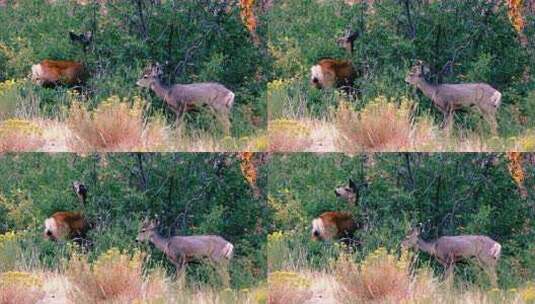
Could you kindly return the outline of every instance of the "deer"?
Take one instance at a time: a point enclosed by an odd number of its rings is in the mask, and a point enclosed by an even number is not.
[[[44,238],[52,241],[65,240],[73,240],[82,244],[85,238],[86,234],[90,227],[89,223],[83,214],[83,212],[77,211],[63,211],[55,213],[44,221],[45,230],[44,231]],[[86,187],[79,181],[72,182],[73,189],[83,207],[84,207],[87,191]]]
[[[310,69],[311,76],[310,77],[310,81],[312,85],[319,89],[323,89],[334,88],[334,87],[343,89],[346,93],[350,93],[354,81],[357,76],[357,73],[355,68],[350,60],[340,60],[329,58],[322,58]]]
[[[234,103],[235,94],[231,91],[221,84],[213,82],[203,83],[181,84],[177,84],[170,86],[165,85],[160,78],[163,73],[160,63],[152,64],[143,71],[143,75],[136,83],[139,87],[151,89],[159,98],[161,98],[176,115],[176,125],[178,126],[184,113],[202,107],[208,107],[213,113],[224,129],[225,134],[230,134],[230,122],[229,118],[230,112]]]
[[[222,237],[217,235],[174,236],[167,238],[162,236],[158,231],[160,225],[159,220],[148,220],[147,218],[143,220],[135,242],[150,242],[158,249],[164,253],[167,258],[176,268],[176,273],[180,275],[188,263],[194,261],[198,261],[204,258],[211,262],[213,266],[221,266],[225,269],[233,256],[234,250],[233,244],[227,241]],[[222,269],[220,267],[216,267],[217,271]]]
[[[350,212],[336,211],[331,211],[323,213],[312,221],[312,240],[345,240],[352,239],[354,233],[363,226],[354,219],[354,217]],[[335,188],[335,195],[345,200],[350,208],[357,205],[359,197],[359,186],[351,179],[349,179],[349,184]]]
[[[478,264],[488,275],[493,286],[497,287],[497,280],[496,267],[501,254],[501,245],[487,236],[479,235],[443,236],[433,241],[424,241],[420,236],[422,230],[418,227],[414,227],[400,244],[403,249],[414,249],[422,251],[434,257],[445,269],[445,279],[449,278],[452,274],[456,263],[462,260],[475,259]]]
[[[405,79],[406,82],[420,90],[426,96],[431,99],[434,105],[443,115],[442,127],[447,128],[451,125],[454,112],[463,108],[477,108],[481,113],[484,119],[490,124],[492,133],[497,135],[497,130],[496,113],[501,104],[502,94],[491,86],[485,83],[442,84],[435,85],[430,83],[425,79],[425,74],[429,73],[429,68],[423,61],[418,60],[416,64],[411,68]]]
[[[60,85],[74,86],[81,85],[85,81],[86,75],[84,66],[81,62],[66,60],[44,60],[39,63],[31,66],[31,80],[37,84],[44,87],[54,87]]]

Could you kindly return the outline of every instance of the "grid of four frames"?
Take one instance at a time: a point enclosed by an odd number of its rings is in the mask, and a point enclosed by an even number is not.
[[[0,304],[111,303],[266,303],[273,304],[428,303],[535,303],[535,1],[468,0],[412,1],[376,0],[220,0],[54,1],[0,0],[0,232]]]

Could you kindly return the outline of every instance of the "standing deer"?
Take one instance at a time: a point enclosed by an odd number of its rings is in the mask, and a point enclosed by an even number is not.
[[[402,248],[408,249],[413,248],[423,251],[436,258],[439,263],[445,267],[445,278],[449,278],[453,273],[454,266],[458,261],[474,258],[480,266],[489,275],[492,285],[497,287],[497,281],[496,268],[501,252],[501,245],[487,236],[477,235],[443,236],[433,241],[427,242],[420,238],[420,228],[413,228],[401,244]]]
[[[63,212],[56,212],[50,217],[46,219],[44,223],[45,227],[44,238],[54,241],[65,239],[71,239],[77,241],[83,239],[89,227],[88,223],[81,212],[74,212],[67,211]]]
[[[356,230],[362,228],[361,223],[357,222],[354,217],[350,212],[331,211],[323,213],[312,221],[312,239],[317,240],[352,239]],[[349,178],[349,184],[335,188],[335,195],[342,198],[347,201],[349,208],[354,207],[358,203],[359,195],[359,188],[353,180]]]
[[[45,220],[44,224],[45,228],[44,235],[45,239],[47,239],[55,241],[63,239],[72,239],[82,244],[85,238],[86,233],[89,229],[90,225],[82,212],[76,211],[63,211],[55,213],[50,217]],[[84,208],[85,201],[87,193],[87,190],[83,184],[77,180],[72,183],[73,190],[79,199],[80,200],[81,208]]]
[[[485,83],[447,84],[434,85],[426,81],[424,75],[430,70],[420,59],[411,69],[405,79],[406,82],[414,86],[422,91],[424,95],[431,99],[436,108],[444,115],[443,127],[449,127],[453,117],[453,112],[465,107],[475,107],[480,111],[486,121],[490,124],[492,133],[497,135],[497,130],[496,113],[501,103],[502,94],[491,86]]]
[[[234,246],[219,235],[175,236],[166,239],[158,233],[159,221],[145,219],[142,224],[136,239],[137,242],[142,242],[149,241],[157,248],[163,252],[171,263],[176,267],[177,274],[179,274],[189,262],[206,258],[216,266],[224,266],[225,269],[233,255]],[[217,271],[222,269],[216,267]]]
[[[176,122],[178,126],[184,113],[197,108],[205,106],[212,110],[217,120],[223,125],[225,134],[230,134],[230,124],[229,115],[234,102],[235,94],[224,86],[218,83],[204,83],[182,84],[177,84],[170,86],[163,84],[160,78],[162,74],[162,70],[160,64],[152,64],[144,71],[142,76],[136,83],[138,86],[150,89],[167,104],[176,115]]]

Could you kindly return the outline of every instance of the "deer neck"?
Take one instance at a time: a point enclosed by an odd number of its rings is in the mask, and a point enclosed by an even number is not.
[[[431,84],[428,82],[423,78],[422,78],[414,85],[423,92],[423,94],[434,101],[435,99],[434,97],[436,93],[437,89],[437,87],[436,86]]]
[[[417,242],[417,245],[419,250],[427,253],[430,255],[434,256],[435,254],[435,243],[433,242],[427,242],[420,238],[419,238]]]
[[[169,239],[163,237],[156,231],[150,236],[149,240],[154,246],[164,252],[166,252],[169,241]]]
[[[157,79],[150,87],[153,92],[160,98],[166,101],[167,102],[170,89],[169,87],[163,84],[161,80]]]

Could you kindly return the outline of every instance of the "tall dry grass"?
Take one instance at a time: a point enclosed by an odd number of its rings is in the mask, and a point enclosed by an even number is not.
[[[288,303],[299,304],[304,304],[312,298],[313,294],[309,289],[311,285],[310,280],[304,276],[294,272],[288,272],[278,271],[270,274],[268,280],[269,287],[268,304],[284,304]]]
[[[68,296],[74,303],[79,299],[84,299],[84,303],[101,303],[105,302],[126,303],[161,300],[166,291],[166,285],[163,274],[144,275],[142,268],[143,264],[143,255],[138,252],[131,256],[116,249],[111,249],[106,253],[101,255],[93,265],[90,264],[85,256],[73,256],[68,264],[67,275],[72,285]]]
[[[363,151],[389,151],[412,150],[429,142],[434,138],[433,125],[430,121],[426,120],[418,122],[414,119],[413,103],[407,100],[402,100],[399,105],[383,97],[379,97],[359,112],[355,111],[345,102],[341,103],[336,113],[335,123],[340,135],[338,142],[340,150],[353,153]]]
[[[107,151],[112,152],[141,151],[151,151],[166,150],[169,143],[168,130],[163,121],[158,119],[152,120],[145,120],[143,116],[144,110],[144,102],[136,98],[131,105],[127,100],[120,100],[117,96],[113,96],[99,105],[95,110],[90,111],[80,103],[73,103],[66,122],[73,135],[68,143],[70,149],[79,152]]]

